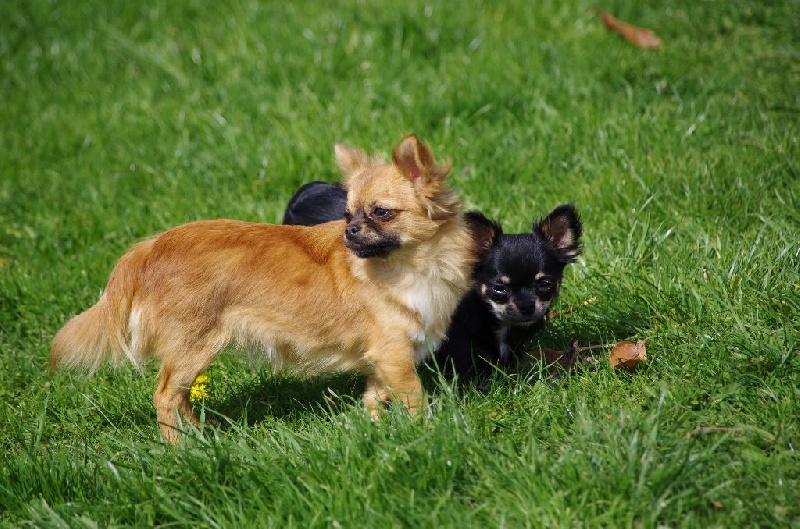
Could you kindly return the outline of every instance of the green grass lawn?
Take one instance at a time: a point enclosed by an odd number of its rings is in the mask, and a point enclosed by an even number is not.
[[[605,29],[586,1],[326,2],[220,1],[143,2],[31,0],[0,2],[0,444],[0,524],[10,527],[181,526],[204,527],[800,527],[800,25],[800,1],[611,1],[600,6],[623,20],[655,30],[666,44],[659,50],[639,50]],[[597,368],[583,367],[562,380],[539,379],[539,367],[499,372],[484,391],[454,388],[426,374],[433,413],[427,421],[412,420],[396,409],[373,425],[359,407],[363,379],[348,376],[304,381],[276,374],[229,353],[212,366],[209,395],[198,410],[224,425],[191,432],[177,449],[160,442],[152,401],[155,365],[143,376],[129,366],[102,369],[95,378],[47,370],[50,342],[65,320],[95,302],[116,259],[138,239],[190,220],[221,217],[277,223],[293,190],[306,180],[337,180],[332,145],[338,141],[384,153],[411,131],[453,162],[452,182],[468,208],[479,208],[515,233],[562,202],[575,202],[584,219],[584,251],[580,262],[568,268],[557,309],[575,305],[575,310],[552,321],[537,343],[560,349],[575,335],[584,345],[647,339],[649,362],[633,374],[612,370],[599,351]]]

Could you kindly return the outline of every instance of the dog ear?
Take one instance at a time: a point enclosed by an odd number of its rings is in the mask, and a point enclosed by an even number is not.
[[[555,250],[559,260],[565,263],[573,263],[581,251],[580,240],[582,232],[582,225],[576,209],[572,204],[562,204],[555,209],[537,225],[533,225],[534,232],[538,230],[547,240]]]
[[[369,156],[363,151],[359,149],[350,147],[340,143],[336,143],[334,149],[335,159],[343,174],[345,185],[350,176],[359,170],[364,168],[369,165]]]
[[[502,233],[502,229],[500,225],[484,216],[483,214],[477,211],[471,211],[464,214],[464,219],[472,234],[476,249],[478,253],[478,259],[482,259],[494,245]]]
[[[412,134],[404,138],[393,150],[393,161],[395,165],[408,180],[412,182],[415,188],[426,196],[432,196],[449,174],[451,167],[449,161],[442,166],[436,163],[429,147],[425,144],[420,143],[416,135]]]
[[[456,214],[458,209],[458,200],[456,194],[445,185],[445,180],[450,172],[451,166],[449,161],[442,165],[437,164],[428,146],[421,143],[416,136],[412,134],[404,138],[393,150],[393,162],[403,176],[411,182],[430,219],[438,222],[453,218]]]

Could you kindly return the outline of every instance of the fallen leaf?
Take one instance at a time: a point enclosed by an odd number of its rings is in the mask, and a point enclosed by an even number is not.
[[[578,339],[573,339],[567,349],[563,351],[561,351],[545,348],[543,351],[548,364],[552,364],[551,369],[551,374],[555,376],[561,371],[566,372],[570,371],[575,365],[578,352]]]
[[[575,368],[580,354],[588,351],[604,347],[606,345],[593,345],[581,347],[577,338],[573,338],[568,348],[564,350],[559,350],[543,347],[538,353],[534,350],[529,353],[529,356],[545,362],[550,366],[550,375],[556,377]],[[594,359],[588,360],[592,357],[588,357],[583,360],[594,366]]]
[[[603,22],[607,30],[618,33],[635,46],[643,48],[658,48],[662,46],[662,42],[652,30],[637,27],[622,21],[605,12],[594,5],[593,11],[599,15]]]
[[[626,340],[618,343],[612,348],[609,358],[609,361],[614,368],[624,367],[629,370],[633,370],[643,361],[647,359],[645,341],[640,340],[635,343]]]

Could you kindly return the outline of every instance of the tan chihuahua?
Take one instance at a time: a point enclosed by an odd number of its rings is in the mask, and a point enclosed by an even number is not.
[[[154,401],[163,438],[177,444],[180,414],[197,424],[189,403],[189,388],[227,344],[259,351],[278,369],[284,367],[310,375],[353,370],[368,375],[363,404],[374,418],[388,400],[399,400],[414,414],[425,402],[415,366],[442,342],[457,304],[470,287],[470,276],[479,245],[459,211],[457,197],[445,184],[451,164],[437,164],[429,148],[411,134],[395,146],[391,165],[357,150],[337,143],[334,153],[348,191],[345,219],[311,227],[260,224],[229,220],[207,220],[181,225],[134,245],[115,265],[104,293],[93,307],[73,318],[55,335],[50,362],[51,369],[62,364],[96,370],[107,357],[117,360],[125,357],[140,367],[150,355],[161,361]]]

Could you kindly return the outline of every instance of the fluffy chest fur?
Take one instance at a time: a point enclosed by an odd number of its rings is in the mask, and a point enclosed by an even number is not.
[[[365,259],[351,258],[354,275],[362,281],[380,285],[385,289],[386,299],[396,310],[396,317],[405,320],[403,324],[416,352],[416,361],[421,362],[444,341],[452,317],[460,300],[470,287],[469,271],[474,258],[472,251],[473,243],[469,232],[458,218],[441,227],[438,234],[429,242],[413,248],[399,250],[387,258]]]

